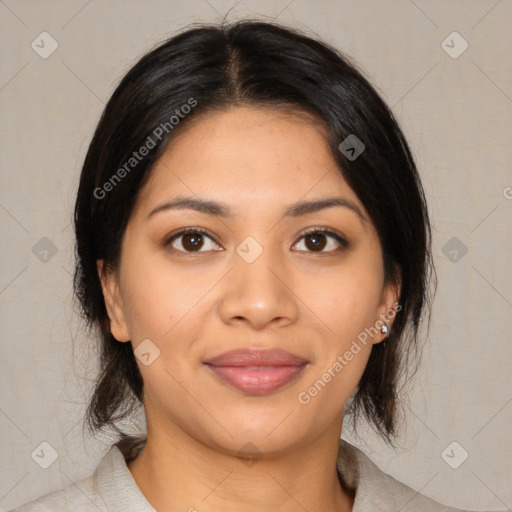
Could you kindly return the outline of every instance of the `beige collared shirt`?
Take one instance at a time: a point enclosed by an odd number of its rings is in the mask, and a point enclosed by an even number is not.
[[[156,512],[139,489],[128,468],[125,457],[118,447],[113,445],[101,460],[93,474],[68,486],[64,489],[52,492],[11,511],[12,512]],[[355,501],[352,512],[456,512],[461,510],[442,505],[419,493],[380,470],[362,451],[341,439],[339,446],[337,466],[339,474],[349,488],[356,489]]]

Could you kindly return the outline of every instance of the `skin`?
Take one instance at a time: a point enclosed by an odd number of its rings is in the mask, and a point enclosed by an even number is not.
[[[379,331],[306,406],[297,399],[343,354],[362,331],[375,323],[398,299],[399,286],[385,285],[381,247],[376,232],[361,202],[343,179],[327,147],[323,128],[305,117],[251,107],[237,107],[199,117],[175,138],[155,167],[150,178],[138,196],[123,239],[119,269],[111,270],[97,262],[113,335],[120,342],[131,342],[134,348],[149,338],[161,353],[148,367],[136,359],[143,377],[148,441],[144,450],[127,466],[140,489],[156,510],[240,511],[352,510],[354,495],[339,482],[336,470],[338,444],[342,428],[344,406],[360,380],[373,345],[386,337]],[[267,395],[248,394],[226,384],[203,364],[204,360],[236,348],[269,348],[278,347],[303,357],[310,363],[295,380]],[[233,211],[230,219],[189,209],[164,209],[148,217],[152,210],[179,195],[221,202]],[[360,210],[364,219],[350,208],[337,206],[295,217],[282,217],[286,207],[297,202],[336,196],[348,200]],[[251,264],[242,259],[235,249],[250,235],[264,250]],[[179,228],[203,227],[211,235],[200,237],[198,251],[184,235],[164,244]],[[319,235],[316,247],[303,231],[320,226],[342,235],[350,245],[346,248],[330,235]],[[250,466],[238,454],[249,441],[260,458]]]

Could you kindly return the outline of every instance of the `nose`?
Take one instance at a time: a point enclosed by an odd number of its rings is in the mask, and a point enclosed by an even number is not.
[[[233,267],[224,283],[224,287],[219,306],[220,314],[223,322],[232,325],[247,323],[253,330],[261,330],[272,324],[281,327],[295,323],[299,313],[298,299],[293,292],[293,287],[290,270],[286,268],[284,263],[280,263],[276,255],[272,256],[271,250],[264,250],[256,260],[250,263],[235,252],[233,258]]]

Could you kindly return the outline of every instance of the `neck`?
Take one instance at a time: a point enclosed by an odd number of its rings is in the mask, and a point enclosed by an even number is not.
[[[347,488],[339,478],[336,468],[340,431],[334,431],[329,435],[324,435],[306,444],[296,445],[278,454],[259,454],[254,458],[245,460],[236,455],[223,452],[206,445],[180,431],[164,434],[160,429],[153,432],[148,423],[148,433],[146,445],[135,459],[128,463],[128,468],[141,491],[156,510],[176,510],[210,512],[221,510],[227,512],[243,510],[249,512],[265,512],[276,509],[285,512],[308,510],[323,510],[331,512],[348,512],[352,510],[354,499],[354,491]]]

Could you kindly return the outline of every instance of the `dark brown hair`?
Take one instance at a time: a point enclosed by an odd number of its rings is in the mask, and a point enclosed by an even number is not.
[[[307,113],[325,126],[329,145],[341,173],[365,207],[378,233],[382,248],[386,282],[397,282],[397,272],[401,272],[400,309],[386,343],[375,344],[351,404],[354,421],[362,414],[389,444],[396,435],[399,381],[412,368],[410,355],[417,352],[420,322],[426,309],[430,312],[431,292],[429,284],[435,277],[430,250],[431,234],[426,202],[418,173],[407,143],[391,111],[359,70],[341,53],[321,41],[289,28],[258,21],[239,22],[194,26],[164,42],[141,58],[122,79],[105,108],[87,153],[81,174],[74,215],[76,240],[75,292],[88,323],[100,332],[100,369],[86,415],[86,422],[92,433],[111,426],[123,439],[124,433],[115,425],[143,402],[143,382],[130,343],[119,343],[111,334],[96,264],[100,258],[113,270],[119,263],[121,243],[135,200],[156,162],[174,136],[202,112],[242,105],[286,109]],[[366,147],[355,160],[338,147],[350,135],[355,135]],[[143,146],[149,148],[144,157],[131,162],[133,155]]]

